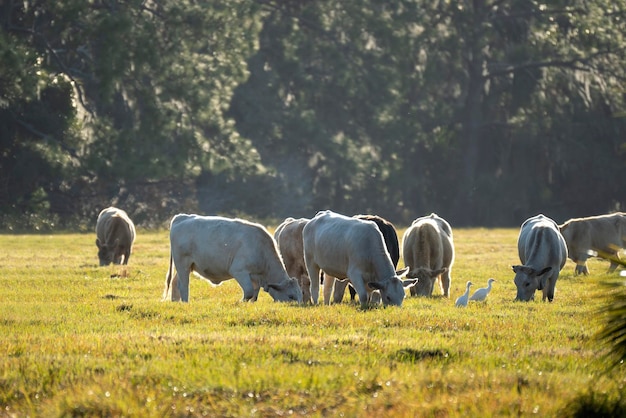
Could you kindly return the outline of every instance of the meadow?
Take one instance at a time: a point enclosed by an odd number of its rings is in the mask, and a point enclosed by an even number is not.
[[[574,265],[569,259],[559,278],[554,303],[542,303],[540,291],[530,303],[513,302],[516,293],[510,266],[519,263],[516,247],[518,229],[455,229],[456,254],[450,298],[407,298],[402,307],[362,309],[348,302],[331,306],[303,306],[274,303],[263,290],[257,303],[240,303],[242,292],[234,279],[218,287],[192,277],[189,304],[161,302],[163,284],[169,260],[169,231],[140,231],[128,266],[98,267],[94,233],[63,233],[47,235],[0,235],[0,416],[127,416],[132,417],[239,416],[386,416],[401,417],[574,416],[578,405],[590,399],[600,402],[622,401],[626,380],[625,365],[608,370],[605,347],[595,337],[604,320],[598,313],[616,290],[604,284],[619,279],[619,274],[607,274],[607,261],[591,259],[589,277],[574,276]],[[497,280],[487,301],[455,309],[454,300],[464,292],[467,279],[482,288],[491,276]]]

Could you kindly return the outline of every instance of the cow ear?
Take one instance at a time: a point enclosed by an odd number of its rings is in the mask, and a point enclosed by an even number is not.
[[[433,272],[433,277],[436,277],[447,272],[447,268],[441,268],[443,269],[435,270]]]
[[[547,267],[536,273],[536,276],[541,276],[548,272],[552,270],[552,267]]]
[[[101,248],[100,240],[99,239],[95,239],[97,240],[95,241],[98,248]]]
[[[383,287],[381,283],[377,282],[368,282],[367,285],[373,289],[379,290],[383,289]]]
[[[520,272],[525,274],[531,276],[535,275],[535,270],[530,267],[523,265],[515,265],[517,266],[512,266],[513,270],[515,273],[519,273]]]
[[[271,283],[266,286],[268,287],[266,288],[275,290],[279,291],[283,289],[282,288],[279,284],[273,283]]]
[[[404,269],[396,271],[396,275],[399,277],[404,275],[405,274],[409,271],[409,267],[405,267]]]
[[[418,279],[416,278],[414,279],[407,279],[402,282],[404,288],[409,288],[414,286],[418,283]]]

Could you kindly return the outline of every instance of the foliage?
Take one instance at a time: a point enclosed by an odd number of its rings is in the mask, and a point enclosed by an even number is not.
[[[15,213],[39,210],[33,194],[43,194],[50,215],[59,214],[66,218],[73,214],[95,219],[98,210],[113,201],[133,209],[131,213],[140,215],[158,185],[163,188],[159,196],[165,199],[176,194],[176,189],[168,186],[172,182],[186,183],[203,170],[228,171],[232,174],[257,172],[257,161],[247,141],[236,133],[223,114],[234,86],[246,77],[246,69],[241,62],[255,46],[258,21],[253,3],[233,0],[210,6],[199,6],[189,1],[171,1],[151,3],[140,1],[121,2],[113,0],[95,3],[79,1],[53,2],[2,2],[0,52],[4,56],[0,81],[7,92],[0,106],[0,118],[3,128],[2,192],[0,196],[4,207]],[[169,205],[156,205],[157,210],[167,211]]]
[[[516,261],[516,229],[458,229],[455,233],[457,251],[450,298],[408,298],[400,308],[362,310],[348,303],[331,306],[298,306],[273,303],[265,291],[254,304],[240,303],[241,288],[232,280],[216,288],[201,280],[192,280],[190,304],[160,302],[169,256],[168,231],[150,232],[140,229],[129,266],[99,267],[92,234],[0,235],[0,257],[3,261],[0,350],[6,354],[0,358],[0,406],[6,415],[25,416],[272,416],[279,415],[310,416],[497,416],[541,414],[555,417],[590,393],[596,405],[618,405],[623,383],[623,365],[607,373],[602,351],[594,337],[600,323],[594,314],[613,296],[598,284],[608,278],[599,272],[586,277],[573,276],[574,264],[569,261],[559,279],[554,303],[513,303],[515,290],[509,266]],[[464,291],[465,280],[484,284],[489,276],[498,279],[486,303],[473,303],[465,309],[453,308],[454,297]],[[591,272],[598,272],[609,266],[604,260],[591,259]]]
[[[608,284],[606,287],[613,290],[614,297],[601,311],[605,319],[605,325],[599,334],[599,338],[606,344],[609,349],[609,362],[615,367],[623,364],[626,360],[626,286],[623,280],[619,280]]]
[[[604,417],[608,418],[626,416],[626,403],[622,395],[617,398],[612,398],[604,394],[596,392],[590,392],[579,396],[566,406],[563,410],[559,411],[559,416],[571,418],[600,417]]]
[[[624,174],[624,119],[617,117],[624,107],[622,70],[624,9],[620,6],[582,2],[548,5],[534,1],[456,3],[403,1],[390,4],[374,0],[333,4],[312,1],[298,6],[268,1],[259,51],[249,60],[251,76],[236,92],[231,107],[239,132],[251,138],[266,159],[306,184],[313,196],[277,191],[277,196],[299,199],[310,212],[328,206],[347,213],[370,211],[407,222],[421,214],[436,210],[457,224],[515,224],[540,210],[562,220],[574,215],[606,212],[624,206],[617,190],[624,186],[613,180]]]
[[[425,213],[436,211],[456,225],[514,225],[541,211],[559,220],[624,209],[626,164],[624,81],[626,10],[621,2],[584,0],[544,2],[531,0],[459,2],[402,0],[392,3],[377,0],[332,2],[320,1],[229,0],[202,4],[192,1],[7,1],[0,2],[0,212],[5,230],[10,225],[35,226],[29,219],[49,219],[48,224],[92,224],[100,208],[117,203],[146,226],[163,224],[175,212],[246,213],[259,217],[309,216],[325,207],[349,214],[371,212],[405,224]]]

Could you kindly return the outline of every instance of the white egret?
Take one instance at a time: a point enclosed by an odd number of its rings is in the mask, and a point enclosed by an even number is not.
[[[463,295],[456,299],[455,306],[459,307],[463,307],[467,306],[469,295],[470,290],[470,286],[472,286],[472,282],[471,281],[467,281],[465,293]]]
[[[487,287],[478,289],[473,293],[469,300],[474,301],[485,301],[488,295],[492,288],[492,283],[496,281],[495,279],[489,277]]]

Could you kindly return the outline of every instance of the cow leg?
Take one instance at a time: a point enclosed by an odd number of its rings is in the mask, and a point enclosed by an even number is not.
[[[366,308],[368,304],[369,297],[366,285],[365,284],[361,275],[349,275],[350,281],[352,285],[355,289],[359,297],[359,300],[362,308]]]
[[[451,281],[450,272],[450,268],[448,268],[446,272],[442,273],[440,277],[440,284],[442,291],[444,297],[448,298],[450,289]]]
[[[349,282],[350,281],[344,280],[342,281],[338,280],[335,283],[335,285],[333,295],[333,303],[337,304],[341,303],[345,294],[346,287],[348,286]]]
[[[317,305],[319,298],[320,276],[320,267],[311,262],[307,262],[307,271],[309,276],[310,282],[310,291],[313,304]]]
[[[324,276],[323,286],[324,302],[325,305],[330,305],[330,299],[332,294],[335,287],[339,282],[336,278],[325,273]]]
[[[578,260],[577,262],[576,260],[575,275],[581,274],[586,275],[590,274],[589,273],[588,268],[585,260]]]
[[[305,270],[299,277],[299,282],[301,289],[303,293],[303,302],[306,303],[310,303],[311,301],[310,286],[310,281],[308,276]]]
[[[189,282],[190,270],[189,268],[180,270],[176,268],[178,277],[177,284],[177,290],[179,295],[179,299],[183,302],[189,302]],[[174,295],[174,289],[171,294]]]
[[[615,271],[620,264],[621,263],[619,263],[615,261],[620,261],[619,252],[613,252],[615,253],[611,253],[611,256],[616,260],[610,260],[610,264],[609,271],[611,273]]]
[[[353,286],[349,285],[348,288],[349,289],[351,302],[354,302],[356,297],[356,292]]]
[[[243,291],[243,296],[242,301],[246,302],[250,301],[253,302],[257,300],[260,289],[260,285],[256,281],[252,280],[251,276],[248,272],[244,270],[245,271],[231,272],[232,276],[239,284]]]
[[[345,294],[345,290],[349,283],[349,281],[345,280],[341,281],[337,280],[334,287],[333,298],[333,303],[337,304],[341,303]]]
[[[172,276],[166,277],[165,289],[164,291],[163,300],[168,301],[180,301],[181,297],[180,292],[178,288],[178,275],[175,271]]]
[[[174,267],[176,271],[176,274],[172,280],[170,287],[174,285],[175,282],[177,282],[177,288],[179,296],[176,300],[180,300],[183,302],[188,302],[189,298],[189,277],[193,267],[193,264],[189,258],[182,256],[184,257],[173,257]],[[172,290],[172,295],[174,295],[174,290]],[[178,280],[175,280],[177,276]]]
[[[589,255],[585,252],[577,251],[573,254],[572,259],[576,264],[575,271],[575,275],[581,274],[588,275],[589,273],[586,263]]]
[[[558,276],[559,275],[555,276],[550,276],[548,279],[546,284],[543,289],[543,296],[542,300],[545,301],[546,299],[550,302],[552,302],[554,298],[556,281]]]
[[[129,249],[125,252],[124,257],[123,265],[127,265],[129,260],[130,254],[130,249]]]

